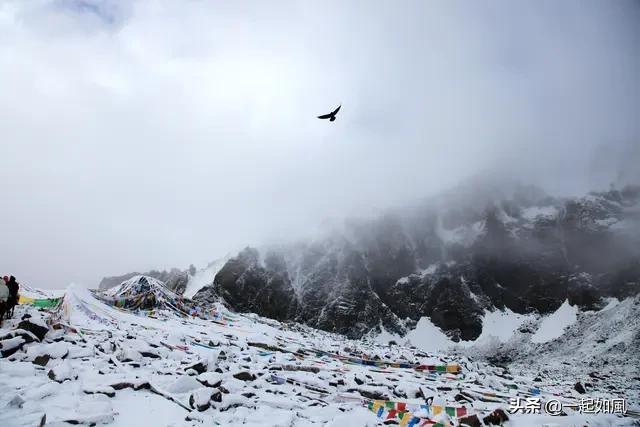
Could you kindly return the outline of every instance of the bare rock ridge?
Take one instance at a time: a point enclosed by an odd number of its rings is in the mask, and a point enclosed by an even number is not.
[[[280,320],[294,320],[321,329],[358,337],[379,326],[402,335],[424,315],[455,340],[471,340],[481,335],[483,310],[506,307],[518,313],[555,311],[565,300],[584,309],[598,308],[606,295],[621,298],[638,294],[640,287],[640,186],[589,194],[579,198],[554,198],[529,187],[521,187],[508,196],[483,202],[476,199],[436,200],[416,209],[393,212],[375,220],[348,223],[343,229],[317,240],[264,249],[246,248],[224,265],[210,285],[201,289],[193,298],[201,304],[221,300],[236,310],[253,312]]]

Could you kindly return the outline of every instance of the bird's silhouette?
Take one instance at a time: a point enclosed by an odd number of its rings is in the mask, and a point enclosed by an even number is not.
[[[331,122],[336,120],[336,115],[340,109],[341,108],[341,104],[340,106],[336,108],[333,112],[323,115],[317,117],[320,119],[329,119]]]

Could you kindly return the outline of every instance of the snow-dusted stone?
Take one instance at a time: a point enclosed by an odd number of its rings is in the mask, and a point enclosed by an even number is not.
[[[201,412],[209,408],[211,399],[215,391],[209,388],[204,387],[196,390],[191,394],[189,400],[189,404],[191,408],[196,409]]]
[[[121,381],[110,385],[114,390],[120,390],[128,388],[132,388],[134,390],[147,389],[151,389],[151,386],[149,382],[143,379],[137,378],[133,378],[133,379]]]
[[[218,373],[214,372],[206,372],[197,376],[196,378],[198,382],[207,387],[217,387],[221,385],[222,381],[222,375]]]
[[[142,354],[136,350],[129,347],[124,347],[116,356],[117,360],[124,363],[129,362],[141,362],[143,359]]]
[[[0,336],[0,341],[18,336],[20,336],[24,338],[26,344],[34,342],[39,342],[40,340],[32,333],[26,330],[22,329],[14,329],[7,332]]]
[[[361,386],[356,388],[351,388],[346,391],[351,392],[357,392],[362,396],[369,399],[378,400],[389,400],[391,396],[389,394],[386,390],[380,387],[365,386]]]
[[[70,346],[69,351],[67,358],[69,359],[73,359],[89,357],[93,357],[95,354],[95,349],[92,347],[84,347],[76,345],[74,346]]]
[[[253,381],[257,378],[256,377],[255,375],[247,371],[240,371],[240,372],[233,374],[233,377],[239,380],[247,382],[249,381]]]
[[[485,425],[501,425],[510,419],[503,410],[498,408],[482,419]]]
[[[60,384],[53,382],[47,382],[38,387],[33,388],[29,389],[25,392],[24,396],[27,401],[36,401],[48,396],[54,395],[60,391]]]
[[[241,407],[239,406],[255,407],[252,401],[248,398],[239,394],[229,394],[225,396],[223,401],[215,407],[221,411],[225,411],[234,408]]]
[[[26,351],[27,355],[26,360],[29,361],[34,362],[37,357],[42,356],[47,356],[51,359],[64,359],[68,355],[69,351],[69,344],[65,342],[56,342],[54,343],[33,345],[28,347]]]
[[[8,357],[20,350],[25,343],[25,339],[20,336],[15,336],[17,337],[10,338],[0,341],[0,354],[4,357]]]
[[[143,357],[152,358],[157,359],[161,357],[161,356],[155,353],[156,352],[146,351],[141,351],[140,354]]]
[[[207,371],[208,367],[208,361],[203,359],[194,363],[188,364],[190,365],[185,366],[185,371],[189,369],[193,369],[194,370],[199,374],[201,374]]]
[[[85,386],[82,391],[86,394],[103,394],[109,397],[114,397],[116,393],[115,389],[113,387],[107,386]]]
[[[203,386],[194,377],[188,376],[181,376],[180,378],[168,386],[166,390],[171,393],[186,393],[197,389]]]
[[[42,341],[49,330],[49,328],[45,321],[41,318],[32,316],[28,318],[21,321],[18,325],[18,329],[22,329],[32,333],[34,335],[41,341]]]
[[[22,408],[23,404],[26,402],[20,395],[16,395],[9,401],[8,406],[18,408]]]
[[[67,380],[74,380],[78,378],[77,374],[73,370],[70,364],[66,361],[53,368],[48,372],[48,377],[52,380],[61,383]]]
[[[95,402],[85,402],[77,407],[77,409],[71,414],[64,417],[64,422],[71,424],[96,425],[99,424],[108,424],[114,422],[114,412],[109,402],[93,401]]]

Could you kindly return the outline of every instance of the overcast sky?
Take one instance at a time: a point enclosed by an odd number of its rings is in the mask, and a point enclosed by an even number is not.
[[[303,235],[324,220],[369,213],[431,194],[486,170],[541,185],[552,193],[569,194],[631,180],[640,160],[640,3],[636,1],[466,1],[284,1],[0,0],[0,271],[33,286],[54,288],[77,282],[92,286],[103,276],[153,268],[200,266],[243,245]],[[314,118],[343,104],[334,123]]]

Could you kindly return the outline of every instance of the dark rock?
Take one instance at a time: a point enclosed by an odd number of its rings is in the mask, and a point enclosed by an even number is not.
[[[473,427],[481,427],[482,425],[479,420],[477,416],[478,415],[467,415],[469,416],[462,417],[458,420],[460,426]]]
[[[581,394],[585,394],[586,392],[586,391],[583,385],[579,382],[577,382],[574,386],[574,388],[577,392]]]
[[[192,369],[198,373],[199,374],[201,374],[208,371],[207,370],[208,364],[206,360],[201,360],[199,361],[190,365],[188,365],[184,368],[186,372],[187,369]]]
[[[461,394],[456,394],[454,398],[457,402],[472,402],[472,399]]]
[[[132,389],[137,391],[142,389],[149,390],[151,389],[151,385],[147,382],[144,382],[136,384],[129,382],[124,381],[126,382],[122,382],[116,383],[111,385],[112,388],[116,390],[120,390],[128,388],[132,388]]]
[[[509,420],[509,419],[505,412],[501,409],[496,409],[485,417],[483,419],[484,425],[501,425],[505,422]]]
[[[253,381],[257,378],[256,377],[255,375],[251,373],[246,371],[242,371],[233,375],[233,377],[239,380],[247,382],[248,381]]]
[[[38,356],[36,356],[32,363],[42,366],[46,366],[50,359],[50,356],[46,354]]]
[[[101,390],[84,390],[82,391],[86,394],[102,394],[107,396],[111,398],[115,397],[116,394],[115,391],[107,389]]]
[[[354,388],[346,390],[349,392],[356,392],[360,394],[362,396],[369,399],[378,400],[387,400],[389,396],[385,394],[373,391],[366,390],[355,388]]]
[[[151,352],[141,351],[140,354],[144,357],[152,358],[157,359],[161,357],[157,354]]]
[[[49,330],[49,328],[45,327],[38,323],[35,323],[28,319],[25,319],[19,323],[17,327],[32,333],[34,335],[41,341],[42,341]]]
[[[213,393],[211,397],[211,400],[218,403],[222,401],[222,393],[221,391],[217,391]],[[229,393],[228,392],[225,388],[225,393]]]

